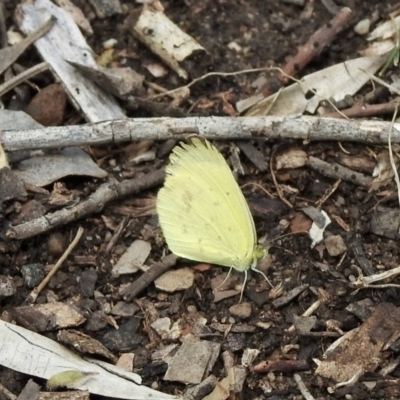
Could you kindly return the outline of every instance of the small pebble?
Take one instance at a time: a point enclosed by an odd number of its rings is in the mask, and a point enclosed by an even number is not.
[[[172,270],[168,271],[155,280],[155,285],[157,289],[170,293],[177,291],[189,289],[193,285],[194,281],[194,270],[190,268],[181,268],[177,270]]]
[[[0,275],[0,300],[3,298],[9,297],[15,295],[17,290],[16,286],[12,277],[4,275]]]
[[[346,245],[343,239],[340,235],[334,235],[327,237],[324,241],[324,243],[328,252],[330,256],[338,256],[344,254],[347,250],[347,249]]]
[[[132,316],[140,310],[139,306],[135,303],[128,303],[121,301],[120,301],[112,308],[111,313],[114,315],[124,317],[128,317]]]
[[[24,281],[25,286],[31,289],[39,285],[42,280],[43,280],[44,276],[44,268],[42,264],[38,263],[33,263],[35,264],[29,264],[22,266],[21,271]]]
[[[360,21],[359,21],[354,28],[354,31],[359,35],[365,35],[369,32],[371,23],[370,19],[364,19]]]
[[[108,332],[101,336],[100,340],[109,350],[122,353],[129,352],[137,348],[142,342],[144,338],[141,334],[137,333],[137,331],[141,323],[140,319],[133,317],[126,322],[120,325],[118,330],[113,329],[109,329]]]
[[[188,313],[195,313],[197,310],[196,306],[192,305],[189,305],[187,308]]]
[[[237,42],[233,41],[231,42],[230,42],[227,46],[229,50],[232,50],[238,53],[240,53],[242,50],[242,48]]]
[[[104,48],[105,49],[109,49],[115,47],[118,42],[115,38],[112,38],[107,40],[102,43]]]
[[[97,272],[94,269],[90,268],[90,269],[83,271],[81,275],[81,279],[79,281],[79,285],[81,293],[86,297],[91,298],[94,296],[94,291],[95,289],[98,276]]]
[[[243,302],[232,306],[229,308],[229,312],[230,312],[232,316],[242,319],[245,319],[250,317],[252,312],[251,304],[247,302]]]
[[[135,355],[132,353],[124,353],[123,355],[122,353],[116,365],[120,368],[126,371],[132,372],[133,370],[133,363]]]
[[[48,253],[56,257],[60,256],[64,251],[65,249],[65,241],[64,237],[61,233],[57,232],[55,232],[50,235],[47,242],[48,249]]]

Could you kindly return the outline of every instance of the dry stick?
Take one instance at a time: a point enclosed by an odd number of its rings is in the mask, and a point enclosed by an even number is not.
[[[306,310],[305,310],[301,316],[304,317],[308,317],[312,315],[323,303],[323,301],[319,299],[318,299]],[[292,333],[296,331],[295,325],[294,327],[292,324],[292,326],[288,328],[287,332],[290,333]]]
[[[343,117],[352,118],[364,118],[373,116],[382,115],[393,113],[396,108],[396,101],[391,101],[386,103],[380,104],[371,104],[373,105],[365,104],[357,104],[352,107],[340,111],[340,113],[335,111],[330,113],[324,114],[324,117],[335,118],[345,118]]]
[[[276,372],[291,373],[295,371],[301,371],[310,370],[310,367],[306,360],[302,359],[299,360],[291,359],[286,360],[282,359],[277,359],[275,360],[269,360],[263,361],[253,367],[249,367],[251,372],[261,373]]]
[[[321,209],[323,204],[330,198],[337,189],[342,181],[340,178],[336,180],[336,181],[322,197],[322,198],[317,201],[316,203],[316,207],[319,209]]]
[[[102,185],[88,198],[74,207],[57,211],[46,215],[37,219],[10,228],[6,233],[8,237],[15,239],[23,239],[32,237],[49,231],[54,228],[82,218],[94,213],[100,212],[104,207],[108,203],[122,198],[162,184],[164,180],[165,174],[164,169],[159,169],[138,178],[112,183],[106,183]]]
[[[27,130],[4,130],[1,139],[4,149],[8,151],[57,148],[61,147],[97,145],[130,141],[151,140],[185,140],[189,134],[195,134],[210,139],[227,139],[232,140],[260,138],[267,140],[277,140],[296,139],[310,141],[351,141],[372,144],[387,144],[391,123],[377,120],[348,120],[307,116],[292,115],[287,116],[241,117],[236,118],[228,117],[151,118],[144,118],[104,121],[92,124],[73,126],[52,127]],[[400,143],[400,123],[394,123],[392,130],[392,143]]]
[[[104,254],[106,255],[110,253],[115,246],[118,240],[122,233],[125,229],[128,223],[130,218],[129,216],[125,216],[122,220],[117,228],[114,233],[114,234],[111,239],[108,243],[105,250]]]
[[[12,78],[0,85],[0,96],[4,95],[9,91],[23,82],[49,69],[49,66],[47,62],[43,62],[31,68]]]
[[[303,396],[305,400],[315,400],[314,396],[309,392],[300,375],[298,374],[294,374],[293,376],[298,388]]]
[[[296,55],[288,60],[287,64],[282,69],[283,75],[279,76],[281,82],[285,84],[289,82],[288,76],[295,76],[306,67],[308,63],[314,59],[319,54],[320,54],[325,47],[331,44],[334,39],[346,26],[352,17],[352,12],[350,8],[345,7],[340,10],[329,23],[316,31],[305,44],[300,47]]]
[[[352,16],[352,11],[346,7],[341,9],[339,13],[328,23],[323,27],[317,30],[304,45],[299,48],[297,53],[294,57],[290,58],[286,65],[282,69],[282,73],[277,75],[279,82],[274,81],[270,81],[260,89],[265,98],[276,92],[282,84],[286,84],[289,82],[289,78],[295,76],[304,69],[306,65],[318,55],[326,46],[330,44],[335,37],[349,22]]]
[[[377,77],[378,76],[373,75],[366,71],[362,71],[365,73],[368,75],[369,75],[370,79],[380,84],[385,87],[390,91],[398,95],[400,95],[400,90],[399,90],[395,87],[389,84],[382,79]]]
[[[44,35],[51,29],[55,22],[55,18],[52,17],[40,27],[22,40],[17,44],[13,46],[4,48],[5,49],[0,50],[0,57],[2,61],[0,65],[0,75],[10,66],[14,63],[17,59],[25,50],[29,46],[37,40]]]
[[[120,294],[121,294],[125,301],[131,301],[140,293],[146,288],[156,279],[176,264],[177,258],[174,254],[169,254],[168,256],[164,257],[161,261],[154,264],[151,268],[141,275],[138,279],[122,290]]]
[[[354,171],[335,163],[329,163],[319,159],[315,157],[310,156],[307,161],[307,165],[322,175],[330,178],[339,179],[361,186],[369,188],[371,186],[373,179],[370,177]]]
[[[32,290],[28,297],[27,301],[31,303],[35,302],[38,296],[58,270],[59,270],[63,263],[78,243],[84,233],[84,229],[80,226],[74,239],[71,243],[58,261],[44,279],[39,285],[39,286]]]

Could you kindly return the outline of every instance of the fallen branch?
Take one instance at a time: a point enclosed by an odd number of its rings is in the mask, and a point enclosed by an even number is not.
[[[281,140],[298,139],[308,141],[349,141],[373,144],[387,144],[391,125],[390,122],[374,120],[347,120],[306,116],[268,116],[266,117],[200,117],[178,118],[150,118],[104,121],[98,123],[76,126],[51,127],[40,129],[14,131],[10,130],[3,131],[2,142],[5,150],[9,151],[54,148],[73,146],[97,145],[129,141],[152,140],[165,140],[169,139],[182,140],[193,134],[199,135],[210,139],[228,139],[232,140],[262,138],[269,140]],[[400,143],[400,123],[394,123],[391,138],[392,143]]]
[[[336,163],[329,163],[315,157],[310,156],[308,160],[307,165],[322,175],[330,178],[339,179],[361,186],[368,188],[370,187],[373,181],[371,177],[355,171]]]
[[[14,239],[23,239],[31,237],[47,232],[56,227],[86,217],[91,214],[100,212],[104,207],[108,203],[122,198],[162,184],[164,180],[164,169],[159,169],[141,177],[120,182],[106,183],[100,186],[92,195],[82,202],[71,208],[66,208],[55,212],[8,229],[7,236]]]
[[[357,104],[347,109],[341,110],[339,114],[339,112],[334,112],[323,115],[325,116],[323,117],[342,118],[346,117],[351,118],[359,118],[376,117],[380,115],[391,114],[395,111],[397,105],[396,101],[393,100],[386,103],[378,104]]]

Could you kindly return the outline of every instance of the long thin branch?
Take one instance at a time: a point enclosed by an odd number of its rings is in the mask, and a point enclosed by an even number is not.
[[[47,232],[56,227],[82,218],[94,213],[99,212],[103,209],[105,205],[111,202],[156,186],[163,184],[165,173],[163,168],[149,173],[141,177],[114,183],[104,183],[88,198],[74,207],[62,209],[39,218],[10,228],[6,233],[8,237],[16,239],[23,239],[31,237]]]
[[[183,139],[190,135],[196,134],[211,139],[228,139],[232,140],[241,139],[262,138],[270,140],[297,139],[308,141],[351,141],[372,144],[387,144],[391,123],[383,121],[371,120],[344,120],[332,118],[323,118],[307,116],[267,116],[265,117],[200,117],[178,118],[151,118],[103,121],[98,123],[76,126],[50,127],[41,129],[13,131],[9,130],[3,131],[2,140],[4,149],[9,151],[95,145],[128,141],[152,140]],[[400,143],[400,123],[394,123],[391,137],[393,143]]]

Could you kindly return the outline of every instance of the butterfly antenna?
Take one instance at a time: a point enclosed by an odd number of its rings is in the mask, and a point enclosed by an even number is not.
[[[269,280],[265,274],[261,271],[256,268],[256,264],[253,264],[251,267],[252,270],[262,275],[271,287],[274,287]]]
[[[247,280],[248,277],[247,270],[244,271],[245,277],[245,278],[242,286],[240,298],[239,303],[241,303],[243,296],[244,290]]]

